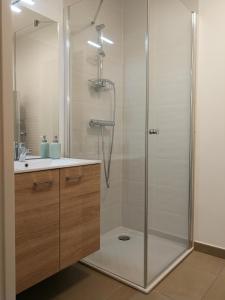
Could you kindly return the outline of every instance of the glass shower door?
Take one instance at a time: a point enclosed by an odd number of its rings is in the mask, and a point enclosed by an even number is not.
[[[148,151],[148,240],[148,282],[151,282],[189,248],[189,229],[190,195],[189,187],[190,183],[190,175],[191,115],[191,80],[192,58],[192,14],[180,0],[149,0],[149,25],[150,47],[149,118]]]
[[[68,124],[70,157],[103,160],[101,188],[101,249],[85,259],[85,263],[138,288],[145,288],[183,254],[190,248],[190,182],[191,118],[192,14],[181,0],[78,0],[67,11],[69,38],[66,46],[70,53],[68,77],[70,81],[68,101],[69,120]],[[104,161],[109,162],[112,135],[113,139],[110,173],[107,181]],[[149,30],[149,58],[146,39]],[[111,119],[115,112],[115,119]],[[114,102],[116,94],[116,107]]]
[[[68,8],[70,63],[70,152],[73,158],[102,159],[101,202],[101,249],[86,258],[84,262],[122,280],[144,287],[144,249],[145,215],[145,185],[146,97],[146,65],[147,61],[145,43],[147,27],[147,0],[78,0]],[[112,137],[113,135],[113,145],[109,177],[107,181],[105,174],[108,169]],[[111,119],[115,112],[115,119]]]

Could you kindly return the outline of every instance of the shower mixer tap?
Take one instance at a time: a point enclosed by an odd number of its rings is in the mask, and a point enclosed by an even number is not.
[[[89,126],[92,128],[97,127],[102,127],[100,126],[107,127],[114,127],[115,125],[115,121],[103,120],[91,119],[89,122]]]

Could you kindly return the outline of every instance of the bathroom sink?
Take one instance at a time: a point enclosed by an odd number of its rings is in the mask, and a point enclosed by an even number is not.
[[[54,169],[77,166],[95,164],[100,163],[100,161],[98,160],[89,160],[77,159],[65,158],[61,158],[59,159],[31,159],[27,160],[24,162],[15,161],[14,164],[14,173],[20,173],[36,171],[43,170]]]

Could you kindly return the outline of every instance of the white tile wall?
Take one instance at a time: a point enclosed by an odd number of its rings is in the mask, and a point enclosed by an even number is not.
[[[146,13],[146,1],[126,0],[124,2],[124,88],[124,146],[123,151],[124,155],[123,168],[123,185],[124,189],[123,198],[123,226],[142,231],[144,230],[145,187],[145,126],[146,104],[146,65],[145,42],[145,34],[147,26]]]
[[[183,237],[187,237],[188,191],[189,128],[190,72],[190,14],[186,7],[178,0],[150,0],[150,91],[150,128],[160,127],[160,136],[150,138],[149,165],[149,229],[153,229]],[[117,106],[115,140],[111,177],[111,190],[105,190],[104,175],[102,175],[102,202],[101,209],[102,233],[119,226],[123,226],[142,231],[144,230],[145,172],[145,126],[146,104],[146,64],[145,41],[147,2],[134,0],[105,0],[96,24],[105,23],[106,27],[104,33],[115,41],[115,46],[105,46],[106,57],[104,61],[104,76],[116,82],[117,92]],[[101,138],[98,130],[89,129],[88,124],[90,118],[108,119],[111,115],[112,92],[104,92],[99,94],[92,91],[88,88],[88,79],[96,77],[97,70],[96,57],[96,49],[87,45],[87,40],[96,40],[97,35],[94,27],[88,26],[99,3],[97,0],[82,0],[71,7],[72,69],[72,154],[77,157],[96,158],[102,158],[101,145]],[[106,132],[106,137],[110,138],[110,132]]]
[[[97,158],[102,159],[101,139],[101,135],[98,129],[89,128],[89,120],[93,118],[111,120],[112,116],[113,91],[105,91],[98,93],[89,88],[88,83],[89,79],[96,78],[97,74],[97,68],[96,49],[88,45],[86,41],[91,40],[97,43],[97,34],[95,26],[89,26],[99,4],[99,0],[85,0],[77,3],[71,7],[71,30],[72,72],[72,148],[72,155],[76,157]],[[114,41],[115,45],[111,46],[105,44],[104,48],[106,55],[104,62],[104,71],[103,77],[115,81],[117,98],[116,109],[116,121],[114,146],[112,159],[111,176],[111,184],[110,189],[106,190],[103,168],[102,172],[101,226],[103,233],[121,225],[122,221],[122,194],[123,188],[122,184],[123,160],[123,77],[123,1],[119,0],[112,1],[105,0],[95,25],[103,23],[105,24],[104,34]],[[105,131],[106,150],[110,140],[111,129]]]
[[[191,13],[180,0],[150,0],[150,7],[150,97],[149,128],[159,128],[160,132],[159,136],[149,136],[149,228],[183,238],[187,238],[188,232],[189,175],[189,160],[190,112],[191,60]]]

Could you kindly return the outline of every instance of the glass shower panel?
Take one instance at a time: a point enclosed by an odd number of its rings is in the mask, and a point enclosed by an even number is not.
[[[191,124],[191,79],[192,57],[192,14],[180,0],[149,0],[150,62],[149,117],[149,177],[148,188],[149,192],[148,215],[149,220],[148,225],[148,282],[152,281],[189,248],[189,213],[190,197],[189,193],[190,173],[190,158]]]
[[[145,140],[146,90],[146,55],[145,42],[147,27],[147,0],[82,0],[69,7],[70,47],[70,112],[71,116],[70,133],[70,153],[73,158],[102,159],[101,204],[101,249],[84,260],[85,262],[104,271],[143,287],[144,283],[144,227],[145,205]],[[110,152],[112,153],[110,166]]]

